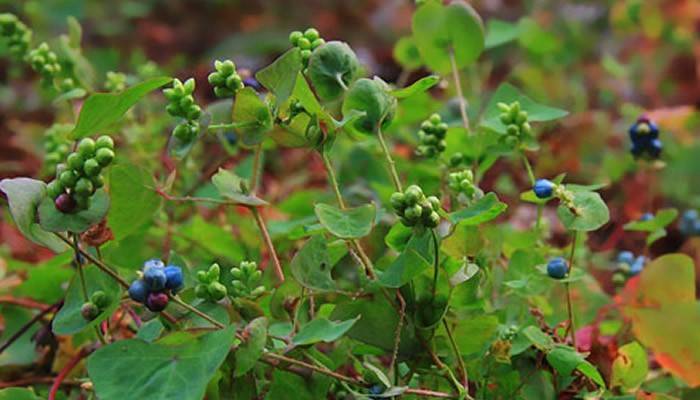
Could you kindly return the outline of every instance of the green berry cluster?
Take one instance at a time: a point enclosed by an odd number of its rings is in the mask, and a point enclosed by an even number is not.
[[[181,118],[185,121],[177,125],[173,131],[173,135],[183,143],[187,143],[192,141],[196,137],[200,130],[199,121],[201,114],[201,109],[195,102],[193,95],[195,88],[195,80],[191,78],[182,83],[179,79],[174,79],[172,88],[163,89],[163,93],[169,103],[166,107],[166,111],[172,116]]]
[[[474,184],[474,177],[471,170],[467,169],[450,173],[447,180],[449,188],[456,194],[462,202],[468,203],[483,196],[483,191]]]
[[[110,92],[120,92],[126,89],[127,83],[127,78],[126,74],[112,71],[108,71],[106,74],[105,89]]]
[[[84,319],[88,321],[92,321],[110,305],[110,299],[104,291],[98,290],[93,293],[90,297],[90,299],[81,306],[81,314]]]
[[[5,13],[0,15],[0,35],[2,39],[6,44],[9,52],[16,59],[20,60],[27,56],[31,43],[32,35],[32,31],[13,14]]]
[[[290,33],[289,38],[291,44],[301,50],[301,55],[304,66],[307,66],[313,50],[314,50],[325,43],[324,39],[320,37],[319,31],[313,28],[309,28],[302,33],[301,31],[294,31]]]
[[[421,125],[421,128],[418,133],[420,142],[419,146],[417,148],[417,154],[429,158],[434,158],[446,150],[446,146],[445,137],[448,129],[448,125],[442,121],[439,114],[432,114],[429,119],[425,120]]]
[[[101,174],[103,168],[107,167],[114,160],[114,142],[110,136],[101,136],[96,141],[90,138],[84,138],[79,142],[75,151],[67,156],[65,164],[59,164],[56,169],[56,178],[47,185],[47,193],[54,201],[58,210],[65,213],[69,213],[89,208],[91,198],[97,189],[101,188],[105,183]]]
[[[215,302],[222,300],[227,294],[227,288],[223,284],[219,282],[220,276],[220,266],[214,262],[207,271],[198,271],[196,276],[198,281],[199,282],[195,288],[195,293],[197,297],[210,301]]]
[[[508,141],[514,144],[522,141],[527,137],[531,136],[532,130],[528,120],[528,113],[521,109],[520,102],[516,101],[509,105],[505,103],[498,103],[497,106],[501,111],[500,120],[506,127],[507,141]]]
[[[236,67],[233,61],[229,60],[222,61],[216,60],[214,64],[216,70],[208,75],[208,82],[214,87],[214,92],[216,96],[221,98],[234,96],[236,92],[244,87],[243,80],[237,72]]]
[[[55,124],[45,131],[44,138],[45,162],[44,166],[46,171],[55,171],[56,166],[66,158],[70,152],[70,147],[71,141],[66,137],[73,130],[73,125],[69,124]]]
[[[258,268],[256,263],[252,261],[242,261],[239,267],[233,267],[230,271],[233,277],[232,283],[233,291],[232,296],[238,298],[247,298],[253,300],[261,296],[265,291],[265,287],[259,284],[262,277],[262,273]]]
[[[27,56],[28,61],[33,70],[40,74],[44,83],[47,84],[52,83],[56,77],[57,78],[61,71],[61,66],[58,62],[58,56],[51,50],[46,42],[43,42],[36,48],[30,51]]]
[[[437,227],[440,221],[440,217],[438,211],[441,207],[440,201],[437,197],[433,196],[426,197],[420,187],[416,185],[410,185],[403,193],[399,192],[394,193],[391,197],[391,204],[403,224],[410,227],[428,227],[430,228]]]

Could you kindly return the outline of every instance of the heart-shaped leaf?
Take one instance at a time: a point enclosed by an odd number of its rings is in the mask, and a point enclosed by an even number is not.
[[[319,98],[324,102],[334,100],[341,96],[344,92],[358,76],[360,71],[359,64],[357,57],[351,48],[346,43],[338,41],[331,41],[320,46],[314,50],[309,60],[309,64],[307,74]]]
[[[244,189],[247,182],[245,181],[234,173],[220,168],[218,172],[212,177],[212,182],[222,196],[242,205],[255,206],[255,207],[269,204],[256,196],[245,193]]]
[[[269,107],[265,103],[251,87],[245,87],[237,92],[233,108],[233,121],[240,125],[236,130],[240,137],[243,144],[247,146],[252,146],[261,143],[266,135],[273,127],[273,119]]]
[[[379,279],[380,284],[387,287],[397,288],[406,284],[427,269],[431,267],[435,250],[432,246],[432,237],[429,230],[426,230],[420,234],[414,234],[411,238],[403,251],[385,270],[381,272]]]
[[[52,232],[60,232],[67,231],[75,233],[81,233],[85,231],[90,227],[100,222],[106,215],[110,206],[109,196],[104,189],[99,189],[94,194],[87,209],[74,213],[63,213],[57,210],[53,200],[46,195],[39,206],[39,221],[42,228],[47,231]]]
[[[487,194],[470,207],[449,214],[449,218],[452,223],[467,226],[475,226],[492,220],[497,217],[506,210],[507,206],[505,203],[500,202],[496,194],[491,192]]]
[[[235,331],[234,326],[226,329],[202,335],[197,337],[183,333],[172,334],[154,343],[148,343],[138,339],[121,340],[103,347],[91,355],[88,360],[88,373],[93,383],[96,394],[101,400],[123,400],[127,393],[129,398],[160,400],[199,400],[203,398],[208,383],[226,357],[232,344]]]
[[[374,204],[369,204],[354,208],[342,209],[329,205],[320,203],[315,206],[315,213],[318,218],[320,223],[332,234],[340,238],[348,239],[364,237],[370,233],[372,229],[376,215],[376,208]]]
[[[137,166],[130,164],[120,164],[111,168],[110,175],[110,185],[111,205],[108,217],[108,223],[113,232],[116,239],[120,240],[137,231],[149,222],[160,206],[160,198],[154,189],[147,187],[153,183],[149,174]]]
[[[271,64],[255,74],[256,79],[266,88],[275,94],[276,102],[278,106],[285,102],[289,98],[293,91],[296,83],[297,75],[301,70],[302,66],[302,61],[299,48],[294,47],[279,57]]]
[[[252,369],[257,361],[262,356],[267,339],[267,335],[268,323],[267,319],[263,317],[259,317],[250,322],[245,329],[245,336],[248,338],[235,350],[235,364],[234,377],[242,376]]]
[[[356,318],[344,321],[331,321],[325,318],[318,318],[310,321],[302,326],[292,340],[295,345],[300,346],[313,344],[319,342],[332,342],[343,336],[358,320],[360,317],[359,314]]]
[[[520,92],[517,88],[510,84],[506,83],[500,85],[491,97],[483,113],[481,126],[499,133],[506,133],[506,127],[500,120],[500,116],[501,112],[497,105],[500,102],[509,104],[515,101],[518,101],[522,110],[528,112],[528,120],[532,122],[538,122],[549,121],[561,118],[567,115],[567,111],[540,104],[535,102]]]
[[[290,267],[294,277],[302,286],[316,290],[331,290],[335,289],[336,285],[331,276],[331,272],[333,265],[330,260],[328,252],[327,243],[323,235],[314,235],[308,240],[292,259]]]
[[[598,193],[592,192],[573,192],[574,197],[573,203],[577,213],[572,212],[566,205],[560,204],[557,210],[557,214],[560,220],[565,227],[570,230],[581,231],[592,231],[597,229],[609,221],[609,212],[607,206]]]

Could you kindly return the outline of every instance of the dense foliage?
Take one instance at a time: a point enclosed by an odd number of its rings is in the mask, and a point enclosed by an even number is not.
[[[37,177],[11,177],[0,182],[15,229],[35,245],[52,253],[32,265],[13,258],[0,287],[0,314],[5,325],[0,340],[0,376],[14,387],[0,390],[0,399],[304,399],[416,399],[695,398],[700,381],[699,317],[693,259],[677,249],[700,233],[697,190],[664,189],[669,198],[655,197],[657,175],[683,181],[698,164],[651,114],[634,107],[619,118],[627,136],[613,145],[586,139],[602,172],[571,177],[552,160],[568,147],[547,141],[563,124],[580,136],[589,135],[555,102],[537,102],[510,83],[503,83],[489,93],[464,93],[462,84],[478,92],[481,69],[513,42],[543,58],[534,60],[546,84],[548,43],[558,40],[524,17],[519,24],[486,21],[466,2],[426,0],[415,4],[411,32],[397,43],[393,56],[406,72],[396,84],[370,75],[349,43],[325,38],[314,27],[290,33],[286,52],[252,75],[230,59],[213,60],[206,79],[165,76],[152,62],[133,75],[110,71],[100,83],[81,46],[81,26],[70,17],[67,34],[49,46],[13,13],[0,14],[0,51],[16,66],[26,65],[41,79],[39,89],[55,108],[56,118],[42,136],[43,166]],[[626,179],[644,182],[626,193],[639,199],[623,203],[609,193]],[[635,238],[630,248],[610,241],[622,236]],[[619,216],[628,204],[637,204],[629,218]],[[671,241],[660,253],[651,246]],[[208,90],[212,103],[197,95]]]

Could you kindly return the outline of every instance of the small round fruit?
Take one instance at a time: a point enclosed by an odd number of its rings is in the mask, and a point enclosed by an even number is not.
[[[90,179],[92,182],[95,189],[98,189],[103,187],[104,185],[104,178],[100,175],[97,175],[90,177]]]
[[[420,187],[416,185],[410,185],[405,191],[405,200],[407,204],[412,205],[420,201],[423,196],[423,195],[422,191]]]
[[[304,37],[303,33],[299,31],[294,31],[290,33],[289,38],[290,43],[294,46],[296,46],[299,39],[303,37]]]
[[[303,36],[307,39],[312,42],[320,37],[319,31],[314,28],[309,28],[305,31]]]
[[[56,209],[63,213],[70,213],[74,211],[77,205],[75,201],[72,196],[66,193],[62,193],[56,198],[54,202]]]
[[[161,269],[165,267],[165,266],[162,260],[154,258],[149,260],[145,261],[143,265],[143,270],[145,271],[151,268],[157,268]]]
[[[78,179],[78,177],[76,173],[72,170],[68,170],[64,171],[60,174],[59,179],[62,185],[66,188],[73,188],[76,183]]]
[[[631,265],[634,261],[634,255],[632,252],[628,251],[622,251],[618,254],[617,259],[618,263]]]
[[[140,279],[133,281],[130,286],[128,290],[129,297],[133,300],[140,303],[145,303],[146,300],[149,293],[148,287],[144,281]]]
[[[78,153],[84,158],[91,158],[95,151],[95,141],[90,138],[83,138],[79,143],[77,147]]]
[[[111,149],[105,148],[99,148],[95,154],[95,158],[102,167],[104,167],[110,164],[113,160],[115,155],[113,151]]]
[[[95,147],[98,149],[103,148],[107,148],[111,150],[114,148],[114,143],[113,139],[109,136],[104,135],[99,137],[95,143]]]
[[[85,302],[81,307],[81,314],[83,318],[87,321],[91,321],[95,319],[100,313],[99,307],[93,303],[91,302]]]
[[[90,297],[90,301],[95,304],[98,308],[103,309],[107,307],[109,305],[110,301],[109,297],[107,296],[105,292],[101,290],[96,290]]]
[[[93,193],[94,188],[92,183],[91,180],[85,177],[81,177],[76,183],[75,187],[74,189],[77,194],[84,195],[89,195]]]
[[[556,279],[561,279],[565,278],[568,272],[568,265],[566,261],[561,257],[557,257],[550,260],[547,265],[547,272],[550,277]]]
[[[64,192],[64,188],[60,181],[58,180],[54,180],[47,184],[47,193],[51,198],[55,200],[56,198]]]
[[[642,221],[648,221],[654,218],[654,214],[650,213],[644,213],[640,218],[639,220]]]
[[[67,158],[67,163],[68,167],[74,170],[81,170],[83,167],[84,160],[82,156],[78,153],[77,152],[75,153],[71,153]]]
[[[164,268],[164,272],[166,276],[166,281],[165,288],[175,291],[181,288],[184,284],[184,280],[181,268],[177,266],[169,265]]]
[[[83,165],[83,170],[87,176],[93,177],[99,175],[99,172],[100,174],[102,168],[100,164],[96,159],[92,158],[91,158],[87,160],[86,160]]]
[[[164,289],[166,284],[167,278],[163,268],[149,268],[144,270],[143,280],[145,281],[149,288],[151,290],[155,291]]]
[[[400,210],[404,208],[405,204],[404,194],[400,192],[396,192],[394,193],[393,193],[390,199],[391,204],[395,211],[396,210]]]
[[[218,301],[224,298],[227,294],[227,290],[225,286],[219,282],[215,281],[210,283],[207,287],[207,290],[213,301]]]
[[[148,309],[153,312],[159,312],[164,310],[167,306],[169,299],[166,293],[160,292],[154,292],[148,294],[145,304]]]
[[[541,199],[545,199],[552,196],[554,187],[555,187],[554,183],[549,180],[545,179],[538,179],[533,187],[533,190],[536,196]]]
[[[638,274],[642,271],[644,267],[646,262],[646,258],[643,256],[638,256],[631,265],[630,267],[629,274],[630,276],[634,276]]]
[[[311,43],[308,38],[302,37],[297,41],[297,45],[300,49],[304,50],[308,50],[311,49]]]

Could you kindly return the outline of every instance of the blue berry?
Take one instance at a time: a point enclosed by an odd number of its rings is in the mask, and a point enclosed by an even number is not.
[[[128,290],[129,295],[131,299],[140,303],[145,303],[146,300],[149,293],[148,287],[144,281],[139,279],[132,282]]]
[[[374,384],[376,385],[372,385],[368,390],[370,394],[374,395],[378,395],[382,393],[384,391],[382,386],[378,384]]]
[[[161,269],[165,267],[164,263],[159,259],[151,259],[144,262],[143,266],[143,270],[144,272],[149,269],[152,268],[159,268]]]
[[[617,262],[620,263],[630,265],[634,262],[634,255],[632,252],[628,251],[622,251],[618,254],[617,258]]]
[[[555,279],[562,279],[566,277],[568,270],[568,265],[566,261],[561,257],[557,257],[550,260],[547,265],[547,272],[549,276]]]
[[[183,276],[181,268],[173,265],[168,265],[164,270],[166,277],[166,282],[165,287],[170,290],[175,291],[179,289],[183,286],[184,282]]]
[[[654,218],[654,214],[650,213],[644,213],[640,218],[639,220],[642,221],[648,221]]]
[[[164,289],[167,281],[167,278],[163,268],[152,268],[154,267],[145,269],[143,279],[147,285],[150,290],[155,291]]]
[[[538,179],[533,187],[533,191],[538,198],[543,199],[548,198],[552,196],[555,185],[554,183],[546,179]]]
[[[639,274],[642,270],[643,269],[646,262],[646,258],[643,256],[638,256],[631,265],[629,273],[632,276]]]
[[[682,234],[688,236],[693,235],[699,232],[697,228],[700,227],[698,217],[698,212],[693,209],[687,210],[682,214],[679,224],[679,228]]]

